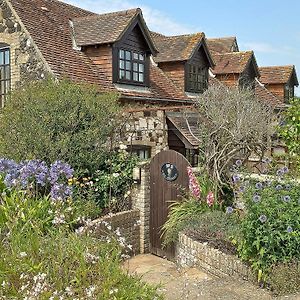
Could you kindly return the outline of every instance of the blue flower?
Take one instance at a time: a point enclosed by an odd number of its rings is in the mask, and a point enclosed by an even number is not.
[[[241,160],[237,160],[236,163],[235,163],[237,167],[243,166],[242,165],[242,161]]]
[[[280,177],[281,175],[282,177],[284,173],[282,169],[278,169],[276,173],[278,177],[279,176]]]
[[[291,185],[290,184],[286,184],[285,187],[286,190],[291,190]]]
[[[293,232],[293,228],[290,226],[287,227],[287,232],[289,233]]]
[[[257,182],[255,186],[257,189],[262,189],[263,188],[263,184],[261,182]]]
[[[262,215],[259,217],[259,221],[262,223],[265,223],[267,220],[267,216],[266,215]]]
[[[261,197],[257,194],[256,193],[253,197],[253,202],[258,203],[261,199]]]
[[[241,193],[245,192],[246,188],[245,186],[240,186],[239,190]]]
[[[283,174],[284,173],[288,173],[289,171],[288,167],[286,166],[285,165],[282,169]]]
[[[282,200],[285,202],[290,202],[291,198],[289,195],[284,195],[286,196],[282,196]]]
[[[238,175],[233,175],[233,177],[232,178],[234,183],[238,182],[239,180],[240,182],[240,176]]]
[[[230,206],[226,208],[226,213],[229,214],[233,213],[233,208]]]
[[[275,188],[277,191],[282,190],[283,186],[282,188],[282,184],[281,186],[280,184],[275,187]]]

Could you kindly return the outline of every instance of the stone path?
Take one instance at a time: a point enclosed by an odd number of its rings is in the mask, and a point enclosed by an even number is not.
[[[159,291],[164,294],[167,300],[187,299],[212,300],[268,300],[273,299],[282,300],[286,299],[291,300],[300,300],[300,296],[290,297],[272,298],[268,292],[258,288],[246,281],[233,279],[229,277],[225,278],[218,278],[194,268],[180,269],[174,263],[150,254],[135,256],[124,263],[124,269],[130,274],[135,274],[143,278],[141,279],[150,284],[160,285]]]

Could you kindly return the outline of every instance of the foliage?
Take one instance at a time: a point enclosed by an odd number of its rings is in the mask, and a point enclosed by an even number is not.
[[[83,299],[133,299],[160,299],[154,288],[148,286],[137,278],[128,275],[120,268],[121,258],[121,250],[115,242],[106,243],[85,235],[81,236],[74,233],[67,233],[63,231],[57,231],[43,237],[35,232],[19,233],[15,232],[12,236],[2,239],[0,246],[1,257],[0,262],[0,299],[51,299],[55,300],[64,299],[68,300]]]
[[[42,195],[46,195],[51,194],[51,198],[55,200],[64,200],[68,198],[72,195],[72,189],[67,184],[68,180],[73,176],[73,169],[67,164],[60,161],[54,162],[49,168],[44,161],[36,160],[30,160],[18,163],[12,160],[4,159],[0,159],[0,174],[3,179],[3,185],[2,189],[8,192],[12,190],[23,190],[35,197]]]
[[[19,88],[12,93],[10,100],[1,111],[0,120],[0,156],[20,161],[31,159],[39,159],[49,164],[54,161],[59,160],[69,163],[75,169],[76,173],[94,172],[103,161],[103,154],[110,150],[109,138],[113,139],[114,135],[119,128],[117,121],[120,109],[117,100],[117,94],[100,94],[95,86],[79,85],[66,80],[56,81],[51,79],[27,84],[25,88]]]
[[[203,157],[203,162],[211,179],[217,186],[218,190],[222,190],[223,185],[228,183],[229,178],[228,172],[234,158],[239,157],[243,160],[247,159],[251,154],[256,153],[261,156],[267,148],[267,140],[273,131],[272,118],[273,109],[255,97],[252,90],[233,88],[229,88],[222,85],[213,85],[203,94],[199,96],[196,105],[201,117],[199,124],[201,136],[199,139],[201,156]]]
[[[76,178],[74,179],[73,184],[75,184],[75,198],[82,197],[95,201],[101,208],[108,208],[113,212],[122,211],[130,209],[130,193],[133,183],[133,177],[132,175],[134,167],[137,165],[138,159],[135,155],[131,155],[124,150],[119,150],[111,153],[105,157],[106,158],[91,177],[85,177],[80,179]]]
[[[289,179],[287,166],[277,170],[276,175],[259,177],[257,179],[247,178],[247,176],[242,177],[237,174],[233,176],[237,196],[242,198],[245,204],[245,208],[246,212],[241,221],[241,237],[238,241],[238,251],[241,258],[250,262],[252,266],[258,273],[258,280],[266,280],[270,267],[274,264],[290,261],[295,258],[299,258],[300,232],[300,221],[299,217],[300,213],[300,187],[297,181]]]
[[[45,196],[40,198],[29,196],[25,191],[15,191],[8,194],[3,193],[0,197],[0,234],[16,232],[27,232],[31,230],[35,230],[40,232],[40,234],[44,234],[50,231],[54,230],[58,227],[72,228],[82,222],[84,218],[88,218],[93,219],[100,214],[100,210],[93,201],[73,201],[69,199],[65,201],[52,201],[49,197]]]
[[[293,261],[282,263],[277,264],[272,266],[270,273],[268,282],[273,292],[280,295],[296,293],[300,293],[300,261],[293,260]]]
[[[165,246],[174,242],[177,240],[179,232],[186,228],[192,223],[198,220],[202,215],[205,212],[217,209],[220,209],[220,205],[215,198],[215,194],[210,190],[211,184],[210,178],[205,176],[200,179],[197,179],[193,172],[191,168],[188,168],[189,183],[190,189],[190,193],[183,195],[182,200],[180,201],[176,201],[170,204],[169,209],[168,218],[162,228],[162,234]]]
[[[300,173],[300,98],[295,98],[289,103],[291,104],[283,114],[284,121],[283,125],[278,128],[280,136],[283,140],[288,148],[290,156],[293,158],[295,158],[298,165],[299,171]]]

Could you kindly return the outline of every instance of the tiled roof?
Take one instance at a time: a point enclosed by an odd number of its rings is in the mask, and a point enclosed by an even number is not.
[[[166,36],[151,32],[151,34],[157,48],[159,52],[155,58],[156,63],[157,62],[184,61],[190,59],[194,52],[196,47],[205,36],[204,33],[199,33],[187,35],[171,36]]]
[[[80,17],[72,19],[73,24],[76,43],[79,46],[95,45],[98,44],[112,43],[120,39],[121,35],[126,29],[134,18],[142,11],[138,8],[129,10],[104,14],[88,16],[84,17]]]
[[[119,92],[108,78],[112,75],[105,73],[106,71],[95,65],[92,62],[83,52],[73,49],[71,36],[72,34],[69,20],[81,17],[93,18],[95,14],[56,0],[10,0],[11,4],[45,59],[55,76],[60,77],[65,77],[78,82],[84,82],[96,84],[100,90],[109,91],[115,91]],[[129,92],[124,92],[124,95],[129,95],[135,97],[141,97],[175,100],[173,99],[183,100],[187,100],[187,96],[155,65],[151,64],[149,93],[140,93],[135,91]]]
[[[105,89],[112,89],[112,85],[107,79],[106,75],[95,67],[84,53],[73,49],[69,20],[71,18],[88,16],[94,14],[55,0],[10,0],[10,2],[35,43],[41,52],[54,74],[59,77],[67,77],[75,81],[82,81],[96,84]]]
[[[292,64],[287,66],[278,66],[260,67],[259,69],[261,77],[260,76],[260,81],[265,84],[272,84],[280,83],[284,84],[288,82],[292,75],[294,71],[295,73],[296,85],[298,85],[297,77],[296,75],[295,68]]]
[[[283,105],[282,101],[281,101],[274,95],[265,88],[264,85],[256,80],[255,83],[255,94],[257,98],[258,99],[263,101],[273,106],[274,107],[279,107]]]
[[[190,111],[188,112],[166,112],[167,117],[169,120],[174,126],[184,137],[192,147],[196,147],[199,146],[199,140],[201,136],[199,128],[200,117],[199,113]]]
[[[230,74],[234,73],[239,74],[243,72],[251,59],[255,57],[253,51],[245,51],[243,52],[234,52],[214,55],[214,58],[216,65],[212,72],[215,74]]]
[[[209,38],[207,39],[207,43],[209,50],[212,54],[218,54],[232,52],[237,45],[236,37],[225,37],[221,38]],[[238,51],[238,47],[236,50]]]

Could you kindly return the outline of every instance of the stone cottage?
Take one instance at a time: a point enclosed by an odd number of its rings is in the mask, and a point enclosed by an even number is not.
[[[5,105],[9,91],[30,80],[39,80],[51,75],[57,79],[65,77],[77,82],[84,82],[94,84],[103,92],[112,91],[118,92],[120,103],[130,103],[132,107],[127,112],[130,116],[127,128],[126,142],[132,150],[142,158],[148,159],[164,149],[173,149],[185,155],[194,166],[198,162],[198,115],[193,109],[195,98],[206,90],[209,84],[217,81],[230,86],[236,85],[252,87],[258,97],[278,108],[284,104],[278,93],[274,92],[273,84],[266,75],[259,81],[260,76],[268,71],[258,68],[253,51],[240,52],[236,38],[207,39],[204,33],[174,36],[166,36],[149,30],[140,8],[104,14],[98,14],[81,9],[57,0],[0,0],[0,7],[0,108]],[[288,86],[289,96],[293,95],[292,90],[298,83],[294,66],[286,82],[280,81],[283,86]]]

